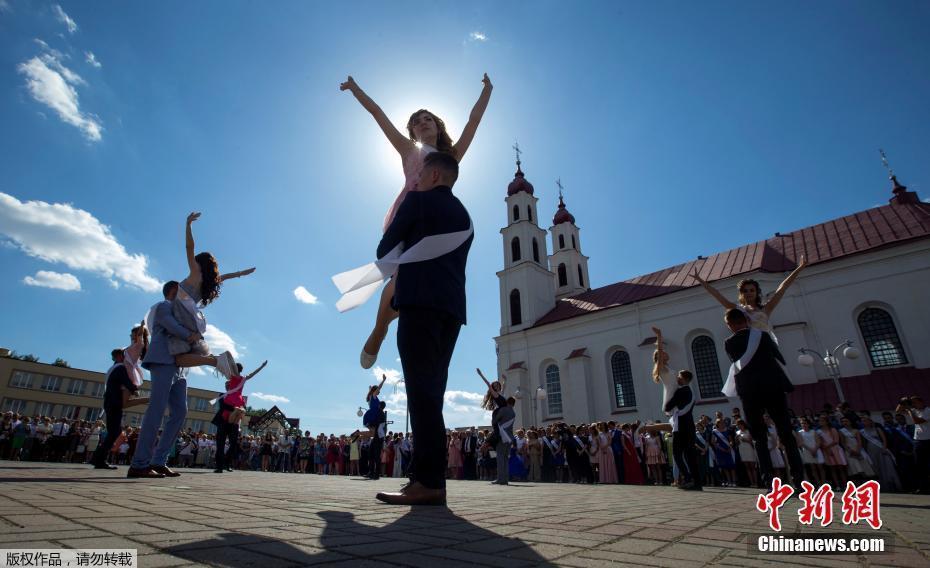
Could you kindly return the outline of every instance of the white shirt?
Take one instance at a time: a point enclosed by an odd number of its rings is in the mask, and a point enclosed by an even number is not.
[[[925,422],[919,425],[915,420],[914,439],[920,441],[925,441],[930,440],[930,422]],[[926,420],[930,420],[930,407],[925,406],[922,410],[912,409],[912,415]]]

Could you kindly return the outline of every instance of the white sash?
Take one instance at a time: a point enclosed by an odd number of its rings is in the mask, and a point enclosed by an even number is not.
[[[549,436],[544,436],[543,439],[544,442],[549,449],[551,454],[554,456],[557,452],[557,451],[553,446],[553,442],[547,437]]]
[[[733,362],[730,367],[728,377],[722,390],[723,394],[728,397],[737,397],[736,382],[736,374],[745,368],[750,363],[758,348],[761,340],[762,332],[754,328],[749,328],[749,336],[747,348],[742,357],[738,360]]]
[[[677,432],[679,425],[679,417],[690,412],[694,404],[694,397],[692,392],[692,399],[685,407],[680,409],[676,407],[671,413],[670,422],[669,420],[673,432]]]
[[[735,460],[735,457],[732,445],[730,445],[728,438],[720,432],[714,429],[714,433],[717,438],[724,443],[726,447],[729,447],[729,451],[731,458]]]
[[[473,233],[471,221],[467,230],[428,236],[422,239],[407,250],[403,250],[404,243],[399,244],[382,258],[374,262],[333,276],[332,280],[342,295],[336,305],[338,312],[345,312],[363,304],[379,289],[384,280],[394,275],[401,264],[425,261],[438,258],[453,251],[463,244]]]
[[[249,379],[247,376],[238,386],[232,389],[227,391],[221,395],[209,401],[210,404],[212,405],[216,404],[219,399],[234,393],[239,392],[243,389],[245,384]]]
[[[511,419],[498,425],[499,430],[502,443],[508,444],[512,443],[512,439],[507,433],[506,429],[512,427],[513,423],[515,422],[515,418],[511,418]]]

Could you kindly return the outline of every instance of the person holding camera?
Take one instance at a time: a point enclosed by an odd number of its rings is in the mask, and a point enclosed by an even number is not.
[[[914,424],[914,452],[917,480],[917,492],[924,494],[930,493],[930,425],[927,420],[930,416],[930,410],[925,405],[923,400],[920,396],[904,397],[897,407],[896,412],[909,416]]]

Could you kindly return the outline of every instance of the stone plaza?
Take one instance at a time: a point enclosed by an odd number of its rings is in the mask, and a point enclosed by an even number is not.
[[[387,506],[373,499],[378,490],[397,490],[401,479],[371,481],[347,477],[249,472],[215,474],[207,470],[181,470],[182,477],[151,480],[126,480],[124,466],[117,471],[95,470],[79,464],[0,462],[0,549],[137,549],[139,567],[196,566],[296,566],[307,565],[448,567],[601,566],[605,565],[675,567],[708,566],[930,566],[930,496],[882,494],[881,506],[882,529],[875,531],[864,524],[846,527],[837,520],[823,532],[891,536],[895,544],[890,552],[866,555],[772,555],[755,552],[748,543],[752,535],[771,533],[766,515],[754,509],[758,490],[710,488],[701,493],[683,492],[670,487],[515,483],[503,488],[476,481],[451,481],[448,487],[448,508]],[[784,535],[790,535],[798,526],[796,496],[781,511]]]

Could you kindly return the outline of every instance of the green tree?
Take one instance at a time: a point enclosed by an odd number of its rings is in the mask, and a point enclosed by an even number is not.
[[[67,361],[59,357],[60,358],[56,358],[55,362],[52,364],[55,366],[61,367],[70,368],[70,366]]]

